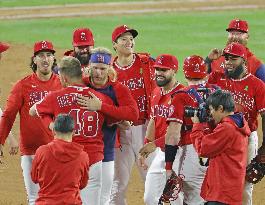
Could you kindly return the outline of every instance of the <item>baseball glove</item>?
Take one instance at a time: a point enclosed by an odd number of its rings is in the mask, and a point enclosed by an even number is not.
[[[265,174],[265,163],[264,158],[265,160],[265,156],[258,154],[251,162],[247,167],[246,172],[246,180],[251,183],[255,184],[262,180]]]
[[[182,175],[176,175],[176,174],[173,170],[172,173],[170,177],[167,181],[165,187],[163,191],[163,193],[160,198],[159,201],[158,205],[162,205],[162,202],[169,203],[171,202],[169,201],[175,201],[178,197],[179,192],[182,190],[183,186],[183,182],[184,176]]]

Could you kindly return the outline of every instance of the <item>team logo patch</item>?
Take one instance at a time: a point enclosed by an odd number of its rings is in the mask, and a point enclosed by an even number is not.
[[[98,62],[100,63],[104,63],[104,56],[99,54],[98,53],[97,58]]]
[[[81,32],[80,35],[81,42],[82,41],[86,41],[87,40],[85,32]]]
[[[46,41],[42,41],[41,44],[41,48],[43,49],[47,49],[48,47],[48,46]]]
[[[157,63],[161,65],[163,64],[163,56],[162,56],[158,59]]]
[[[248,91],[249,86],[248,88],[247,84],[244,89],[246,91]]]

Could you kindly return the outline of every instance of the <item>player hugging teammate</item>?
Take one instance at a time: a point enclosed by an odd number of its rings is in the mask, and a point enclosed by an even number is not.
[[[56,63],[54,56],[55,51],[51,42],[47,41],[35,42],[31,64],[32,74],[16,83],[11,92],[0,122],[0,152],[11,129],[17,113],[20,112],[20,141],[21,163],[29,204],[41,201],[52,204],[62,204],[66,203],[92,205],[126,205],[126,192],[132,168],[137,161],[138,170],[145,184],[144,202],[148,205],[157,205],[167,201],[172,204],[187,205],[252,205],[252,194],[253,184],[259,182],[265,174],[265,87],[264,83],[265,67],[246,46],[249,37],[247,21],[235,19],[228,24],[228,40],[224,49],[213,49],[205,60],[197,55],[191,55],[184,60],[183,71],[188,85],[185,87],[178,82],[175,75],[178,70],[178,60],[173,54],[160,54],[155,61],[146,53],[135,53],[134,48],[138,31],[125,25],[117,26],[112,33],[112,44],[117,56],[113,58],[110,51],[103,47],[94,48],[94,39],[91,30],[87,28],[78,28],[73,33],[73,50],[66,52],[58,67],[59,75],[53,73]],[[60,156],[70,160],[65,164],[60,160],[49,161],[54,167],[47,172],[42,172],[48,165],[40,160]],[[263,142],[258,150],[258,114],[262,117]],[[65,183],[60,184],[59,180],[51,179],[55,184],[49,184],[49,172],[56,173],[60,177],[64,176]],[[77,173],[69,175],[65,172],[57,171],[63,163],[66,168]],[[69,189],[75,196],[62,198],[65,189]],[[4,44],[0,44],[0,53],[8,48]],[[17,146],[14,140],[12,153],[17,153]],[[31,166],[36,152],[37,154],[32,171]],[[73,170],[67,164],[78,164]],[[68,124],[68,128],[59,125]],[[72,184],[66,182],[73,180]]]

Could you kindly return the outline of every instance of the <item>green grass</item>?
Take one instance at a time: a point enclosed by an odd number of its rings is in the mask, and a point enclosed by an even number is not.
[[[178,56],[181,68],[184,57],[195,54],[206,56],[211,48],[217,47],[222,48],[225,44],[227,36],[225,29],[231,19],[236,17],[245,19],[249,22],[250,28],[250,39],[248,47],[261,59],[265,60],[264,52],[265,44],[264,38],[265,10],[256,10],[252,11],[248,10],[238,10],[233,12],[229,11],[215,12],[195,12],[177,13],[155,14],[127,16],[119,16],[68,18],[46,19],[6,21],[1,21],[0,26],[1,30],[0,37],[1,41],[7,41],[13,43],[22,43],[31,45],[38,40],[48,39],[52,41],[57,48],[71,48],[72,32],[76,27],[88,27],[92,29],[94,34],[96,46],[103,46],[112,48],[111,39],[111,34],[114,27],[121,24],[126,24],[139,30],[139,35],[136,39],[136,50],[140,52],[150,52],[154,57],[162,53],[169,53]]]
[[[1,0],[0,3],[0,7],[13,7],[32,6],[41,6],[46,5],[44,6],[51,5],[60,5],[71,4],[90,3],[110,2],[127,2],[131,0],[114,0],[116,1],[110,0]],[[144,1],[142,0],[133,0],[136,1]]]

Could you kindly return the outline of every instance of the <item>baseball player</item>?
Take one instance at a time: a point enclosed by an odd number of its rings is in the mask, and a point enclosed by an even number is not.
[[[111,65],[103,63],[97,59],[91,59],[89,66],[89,76],[82,78],[88,86],[97,91],[105,95],[109,96],[112,100],[115,106],[109,104],[105,104],[102,108],[95,109],[95,105],[100,103],[98,98],[92,98],[94,97],[87,98],[83,96],[78,96],[77,100],[80,105],[89,110],[100,110],[105,114],[111,117],[115,118],[119,120],[124,120],[118,125],[120,130],[121,129],[127,128],[125,120],[134,121],[138,119],[138,113],[139,113],[137,105],[132,96],[129,89],[124,85],[118,82],[113,78],[113,73],[115,77],[115,72]],[[117,125],[113,125],[111,128],[105,125],[103,126],[104,140],[104,157],[102,165],[102,186],[100,200],[100,205],[108,205],[110,200],[111,189],[113,181],[114,175],[114,154],[115,142],[117,131]],[[97,47],[99,48],[92,49],[91,52],[92,57],[98,57],[93,54],[101,54],[103,56],[107,55],[111,57],[111,53],[108,49],[101,47]]]
[[[90,58],[91,53],[91,49],[93,49],[94,45],[94,39],[92,31],[88,28],[77,28],[73,33],[73,41],[72,39],[73,50],[69,50],[64,53],[65,56],[72,56],[77,58],[80,62],[82,66],[82,71],[85,73],[83,74],[87,74],[88,70],[88,66]]]
[[[246,47],[249,39],[249,35],[248,32],[249,30],[247,21],[239,19],[233,19],[229,24],[227,29],[225,30],[228,32],[228,36],[227,45],[233,42],[237,42],[245,46]],[[247,66],[248,72],[254,75],[258,78],[265,82],[265,65],[248,49],[250,48],[246,48],[247,56],[246,55],[247,61]],[[206,59],[206,60],[208,67],[208,72],[218,71],[223,72],[225,71],[225,60],[223,56],[222,55],[222,50],[216,48],[211,51]]]
[[[12,127],[18,112],[20,113],[20,138],[21,164],[29,204],[31,205],[35,204],[39,187],[38,185],[32,182],[30,172],[33,159],[37,148],[42,145],[49,143],[53,138],[52,132],[47,130],[38,118],[33,118],[29,116],[29,110],[32,105],[41,100],[51,91],[60,89],[61,87],[59,77],[51,72],[54,61],[54,55],[55,51],[51,42],[47,41],[40,41],[35,43],[34,48],[34,55],[32,59],[31,69],[33,70],[33,74],[31,74],[19,81],[14,85],[7,101],[6,107],[1,118],[0,125],[0,149],[2,152],[2,145],[4,145],[6,139]]]
[[[204,204],[211,205],[242,204],[242,197],[244,186],[246,170],[248,135],[249,137],[250,131],[248,125],[243,116],[243,113],[234,113],[235,104],[231,93],[227,91],[218,90],[207,98],[206,103],[209,108],[210,114],[215,122],[216,126],[212,132],[208,134],[204,134],[204,126],[196,115],[191,118],[194,124],[190,136],[194,146],[199,156],[206,157],[210,160],[206,175],[201,190],[201,196],[208,202]]]
[[[200,205],[204,204],[204,200],[200,196],[201,187],[205,174],[207,168],[201,164],[198,156],[191,142],[190,135],[193,124],[189,115],[186,114],[191,111],[187,110],[189,105],[192,109],[197,108],[197,109],[203,105],[207,95],[217,89],[217,86],[208,84],[205,80],[207,77],[207,69],[204,61],[202,57],[195,55],[185,58],[183,66],[183,70],[188,86],[181,91],[175,93],[174,97],[173,97],[170,109],[172,110],[169,115],[167,121],[169,123],[165,137],[165,156],[167,177],[172,173],[172,166],[176,156],[177,163],[174,163],[174,171],[179,175],[183,175],[184,177],[183,183],[184,203],[191,205]]]
[[[7,139],[8,140],[9,148],[9,154],[12,155],[16,155],[18,152],[18,143],[13,134],[11,133],[13,132],[10,132]],[[0,43],[0,61],[2,57],[2,53],[9,49],[9,45],[5,43],[1,42]],[[2,110],[0,107],[0,116],[2,116]],[[0,153],[0,156],[3,156],[3,153]],[[1,157],[0,159],[0,163],[4,163],[1,161]]]
[[[113,61],[113,66],[117,73],[117,80],[129,88],[134,99],[137,103],[139,111],[139,116],[138,120],[132,122],[132,126],[127,130],[120,131],[120,139],[121,149],[116,148],[115,153],[115,171],[110,204],[126,205],[126,201],[125,196],[131,171],[134,163],[138,157],[139,151],[143,144],[147,121],[150,111],[150,99],[151,93],[155,86],[154,77],[153,61],[148,54],[138,54],[134,52],[135,43],[134,38],[139,34],[136,30],[124,25],[115,28],[112,34],[113,47],[117,54]],[[146,171],[137,164],[142,179],[145,179]]]
[[[257,130],[258,126],[258,114],[260,114],[262,118],[263,143],[260,150],[265,149],[265,136],[264,138],[265,129],[265,87],[264,83],[253,75],[248,73],[247,66],[247,52],[244,46],[238,43],[232,43],[227,46],[224,50],[225,66],[225,73],[214,72],[210,74],[208,82],[218,85],[221,89],[229,91],[232,93],[236,106],[237,111],[243,112],[246,119],[250,128],[251,132],[249,139],[248,150],[248,159],[247,163],[248,165],[257,154],[258,142]],[[253,187],[251,183],[246,182],[245,189],[243,195],[243,205],[252,205],[252,191]]]
[[[85,85],[82,79],[81,63],[76,58],[69,56],[62,58],[59,68],[60,78],[64,89],[51,93],[45,97],[43,101],[34,105],[30,111],[32,116],[37,113],[40,116],[48,116],[55,117],[61,113],[69,113],[74,119],[76,124],[75,128],[75,132],[73,136],[73,142],[76,142],[84,146],[84,151],[88,153],[90,166],[89,173],[89,180],[88,184],[81,192],[81,198],[84,205],[100,205],[100,198],[102,179],[102,170],[103,150],[104,146],[103,141],[103,133],[102,129],[104,123],[110,124],[116,122],[107,117],[101,111],[95,111],[99,105],[103,110],[106,104],[113,104],[112,100],[107,96],[97,92]],[[94,104],[94,109],[89,110],[82,108],[78,105],[76,100],[78,95],[89,96],[100,99],[100,104]],[[102,55],[98,58],[99,53],[96,53],[91,56],[91,62],[100,60],[104,64],[110,64],[111,60],[110,55]],[[99,76],[96,80],[102,80]]]
[[[140,154],[143,160],[152,152],[153,152],[157,149],[157,153],[151,165],[148,170],[145,183],[145,187],[144,200],[145,204],[150,205],[157,205],[160,197],[164,188],[166,179],[165,170],[165,160],[164,149],[165,135],[167,128],[167,123],[166,121],[170,112],[170,106],[172,97],[174,93],[184,87],[184,86],[177,81],[175,75],[178,69],[178,61],[176,57],[172,55],[168,54],[162,54],[157,57],[154,66],[155,70],[156,82],[158,87],[153,90],[151,101],[151,117],[149,122],[147,128],[145,139],[146,144],[140,149]]]
[[[38,148],[35,155],[32,165],[31,175],[33,182],[39,184],[40,188],[36,202],[36,205],[49,204],[55,205],[70,204],[81,205],[80,190],[86,186],[88,181],[88,176],[87,172],[89,165],[89,159],[87,153],[83,151],[83,146],[76,143],[72,142],[72,137],[75,125],[73,118],[69,115],[65,114],[60,114],[55,118],[54,127],[55,139],[51,142]]]

